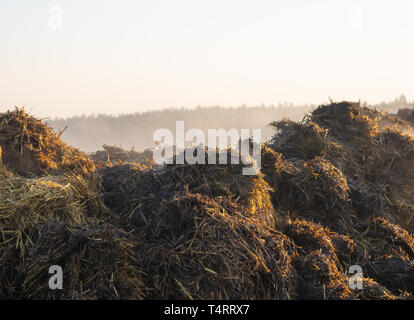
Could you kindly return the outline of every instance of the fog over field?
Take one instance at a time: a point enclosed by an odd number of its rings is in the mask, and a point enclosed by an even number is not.
[[[200,107],[193,109],[170,109],[140,113],[117,115],[119,116],[101,115],[79,116],[66,119],[54,119],[48,122],[56,131],[65,130],[62,135],[63,140],[70,144],[80,148],[85,151],[92,152],[101,149],[102,145],[115,145],[127,149],[133,148],[138,151],[154,147],[153,134],[157,129],[166,128],[175,133],[176,121],[184,121],[185,129],[198,128],[207,133],[207,129],[254,129],[258,128],[262,129],[262,140],[266,141],[272,135],[272,129],[267,125],[271,122],[288,118],[294,121],[300,121],[308,113],[314,109],[317,105],[309,105],[295,106],[286,102],[277,106],[255,106],[251,107],[243,106],[231,108],[217,107]],[[396,113],[399,108],[414,107],[414,102],[408,102],[406,97],[403,95],[393,101],[374,105],[378,109]]]

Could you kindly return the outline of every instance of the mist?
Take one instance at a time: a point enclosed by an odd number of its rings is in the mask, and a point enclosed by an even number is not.
[[[304,105],[296,106],[291,103],[267,106],[263,105],[250,107],[245,106],[235,107],[199,107],[195,109],[167,109],[140,113],[122,114],[117,116],[101,114],[97,115],[71,117],[66,119],[55,119],[48,122],[57,132],[62,131],[62,140],[86,152],[93,152],[101,149],[104,144],[118,146],[128,150],[133,148],[138,152],[155,146],[153,140],[153,134],[157,129],[164,128],[168,129],[175,133],[176,121],[184,121],[185,129],[198,128],[207,134],[208,129],[223,129],[228,130],[234,128],[239,129],[262,129],[262,141],[268,140],[273,133],[268,124],[273,121],[277,121],[286,118],[295,121],[301,121],[306,114],[312,111],[317,105]],[[402,95],[393,101],[380,103],[373,107],[395,113],[401,108],[414,107],[414,102],[409,103],[404,95]]]

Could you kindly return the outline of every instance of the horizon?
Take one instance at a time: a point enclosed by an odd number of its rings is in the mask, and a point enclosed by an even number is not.
[[[260,107],[269,108],[293,108],[316,107],[330,104],[329,100],[331,97],[326,101],[319,103],[294,104],[291,102],[283,102],[266,104],[248,105],[244,104],[238,105],[231,105],[227,106],[223,105],[213,105],[207,106],[203,105],[199,105],[192,107],[167,107],[156,109],[146,109],[142,111],[135,111],[115,113],[103,113],[97,112],[73,114],[68,116],[50,116],[40,117],[44,120],[59,121],[64,121],[76,118],[94,118],[101,116],[114,117],[114,118],[132,115],[139,115],[149,113],[154,113],[168,111],[166,112],[189,111],[195,111],[199,108],[203,109],[216,108],[232,109],[245,108],[262,108]],[[353,102],[370,107],[375,108],[382,105],[388,106],[395,103],[397,107],[402,107],[414,105],[414,100],[408,99],[403,93],[399,96],[389,101],[382,101],[375,103],[371,103],[367,101],[354,101],[338,100],[332,99],[332,103],[347,102]],[[13,107],[0,108],[0,112],[4,112],[12,110],[16,108],[23,109],[35,117],[39,117],[33,109],[26,106],[11,106]],[[399,103],[398,98],[399,100],[402,96],[407,101],[407,105]]]
[[[201,106],[275,105],[288,101],[296,105],[320,105],[330,96],[335,100],[367,101],[371,104],[392,100],[403,92],[409,100],[414,99],[414,85],[412,81],[414,46],[409,40],[414,28],[414,22],[410,15],[414,8],[414,3],[403,0],[393,2],[365,0],[336,3],[320,0],[310,1],[298,0],[287,3],[263,0],[256,2],[230,0],[225,3],[215,0],[205,3],[196,3],[186,0],[141,2],[125,0],[121,5],[111,1],[83,0],[42,0],[36,1],[21,0],[0,3],[0,37],[3,49],[0,53],[0,111],[23,105],[38,117],[66,118],[82,114],[126,114],[182,107],[192,109]]]

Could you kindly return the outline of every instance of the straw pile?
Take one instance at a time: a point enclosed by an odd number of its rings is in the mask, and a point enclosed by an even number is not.
[[[145,295],[142,279],[143,274],[135,261],[135,252],[140,246],[124,231],[107,224],[92,222],[88,224],[72,224],[64,223],[53,220],[49,220],[37,226],[38,237],[35,243],[26,256],[26,265],[22,290],[24,298],[39,299],[143,299]],[[63,290],[51,291],[48,286],[48,268],[52,265],[61,265],[64,271]]]
[[[410,281],[412,257],[407,243],[411,243],[411,235],[401,227],[412,232],[414,211],[413,201],[414,183],[412,165],[413,161],[414,139],[398,131],[407,128],[407,123],[389,114],[362,107],[355,103],[342,102],[320,107],[298,124],[287,120],[271,124],[276,130],[275,136],[262,149],[263,174],[270,186],[274,208],[287,218],[307,219],[301,224],[318,223],[352,241],[353,250],[330,249],[328,254],[310,253],[303,258],[305,262],[296,269],[299,271],[322,270],[326,279],[324,286],[311,284],[319,280],[314,274],[301,286],[304,297],[321,297],[321,288],[335,288],[333,296],[337,298],[350,297],[348,286],[344,287],[344,279],[339,276],[352,264],[360,265],[368,278],[364,280],[370,289],[358,294],[356,298],[369,299],[375,298],[390,299],[403,298],[414,290]],[[309,234],[315,236],[319,234],[325,242],[335,243],[335,234],[318,232],[313,225]],[[383,241],[383,227],[394,231],[391,241]],[[297,244],[302,243],[287,230],[286,234]],[[398,280],[393,282],[392,272],[396,273]],[[324,290],[322,298],[329,297],[329,289],[327,294]],[[321,239],[318,243],[318,249],[323,248]],[[304,243],[308,245],[312,241],[308,238]],[[384,242],[378,247],[378,238]],[[378,226],[380,220],[382,227]]]
[[[352,227],[354,218],[352,211],[350,197],[350,190],[345,176],[332,163],[325,159],[317,157],[308,161],[299,160],[295,161],[281,160],[274,167],[269,181],[273,187],[272,196],[273,205],[285,212],[289,212],[290,216],[307,217],[314,221],[322,223],[338,231],[343,231]]]
[[[142,271],[136,266],[134,254],[139,244],[123,230],[107,222],[110,217],[100,198],[100,184],[92,163],[76,150],[66,145],[42,122],[28,115],[22,109],[0,115],[1,123],[0,138],[5,166],[0,162],[0,298],[7,299],[137,299],[144,297],[142,279]],[[61,265],[64,273],[64,290],[51,291],[48,286],[49,275],[48,270],[51,265]],[[11,156],[15,156],[16,163],[11,162]],[[27,177],[15,174],[20,173]]]
[[[133,253],[136,248],[135,242],[128,239],[123,231],[105,225],[105,211],[95,190],[91,190],[89,182],[80,176],[52,176],[30,179],[9,175],[0,177],[0,232],[1,236],[0,247],[0,272],[2,280],[2,293],[9,298],[32,298],[41,299],[46,298],[87,299],[129,297],[134,298],[141,297],[140,290],[135,288],[140,282],[129,283],[132,276],[140,280],[141,272],[133,265],[134,259]],[[66,290],[56,292],[48,289],[48,268],[56,264],[63,267]]]
[[[103,187],[107,192],[103,197],[106,204],[116,212],[123,212],[123,216],[130,216],[131,220],[136,220],[143,216],[153,217],[154,206],[153,202],[157,203],[165,198],[172,198],[179,194],[183,194],[187,192],[205,194],[211,198],[228,197],[234,202],[238,203],[245,209],[244,214],[248,216],[254,216],[272,226],[276,217],[270,199],[269,192],[270,188],[261,175],[255,176],[242,176],[242,165],[206,165],[198,164],[168,165],[162,170],[153,170],[151,166],[141,165],[125,164],[101,169]],[[231,153],[227,151],[228,163],[230,163]],[[205,158],[207,163],[208,152],[205,152]],[[137,200],[141,201],[138,206]],[[217,159],[221,155],[217,154]]]
[[[25,110],[16,108],[14,111],[10,111],[0,114],[0,146],[3,151],[3,163],[8,170],[24,176],[35,175],[39,175],[48,172],[53,172],[71,170],[76,170],[86,174],[94,171],[94,165],[92,161],[88,160],[84,154],[78,150],[64,143],[60,138],[60,133],[58,134],[40,120],[28,115]]]
[[[141,280],[141,272],[134,264],[134,253],[138,245],[133,239],[129,239],[125,232],[105,223],[106,217],[105,212],[96,189],[92,190],[88,181],[80,175],[66,176],[51,176],[29,179],[8,174],[0,177],[0,231],[1,235],[0,250],[2,293],[8,298],[20,298],[53,299],[58,298],[73,299],[142,298]],[[64,273],[64,283],[67,290],[53,291],[48,288],[48,268],[56,264],[62,266]]]
[[[231,150],[215,151],[216,158],[227,157],[227,165],[173,164],[160,168],[116,149],[106,148],[105,159],[96,153],[98,169],[80,152],[66,145],[47,126],[20,110],[1,114],[0,139],[4,165],[0,162],[0,298],[59,299],[406,299],[414,293],[413,183],[414,140],[400,131],[409,124],[390,115],[362,107],[358,104],[344,102],[320,107],[298,123],[287,120],[270,124],[275,128],[275,136],[262,147],[262,169],[258,176],[243,176],[242,165],[231,165]],[[64,290],[53,291],[48,288],[48,267],[59,264],[64,269]],[[347,273],[351,265],[360,265],[364,271],[363,290],[350,290]],[[10,160],[12,156],[21,159],[17,166]],[[206,162],[211,151],[202,151]]]
[[[288,238],[273,228],[275,224],[275,215],[268,192],[269,188],[261,176],[242,176],[241,166],[233,165],[171,165],[160,171],[124,165],[105,168],[103,173],[103,187],[108,192],[104,197],[104,201],[114,212],[120,215],[124,226],[132,225],[140,243],[145,243],[141,249],[139,257],[141,267],[148,276],[145,281],[150,293],[148,298],[163,299],[233,299],[237,298],[286,299],[295,298],[295,273],[291,265],[291,257],[294,253],[295,247]]]

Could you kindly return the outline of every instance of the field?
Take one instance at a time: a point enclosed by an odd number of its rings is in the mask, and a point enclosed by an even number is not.
[[[299,123],[287,119],[271,123],[275,133],[261,148],[261,173],[256,176],[243,176],[240,165],[206,165],[174,164],[161,167],[153,164],[150,152],[127,151],[109,146],[93,154],[87,154],[63,142],[60,134],[22,109],[0,113],[0,299],[217,299],[408,299],[414,294],[414,140],[412,136],[414,119],[412,110],[400,110],[398,116],[349,102],[318,106]],[[49,289],[49,267],[54,265],[63,267],[63,290]],[[351,266],[360,266],[363,275],[357,279],[349,271]],[[359,280],[362,288],[355,288],[349,279]],[[226,154],[230,157],[230,150],[216,150]]]

